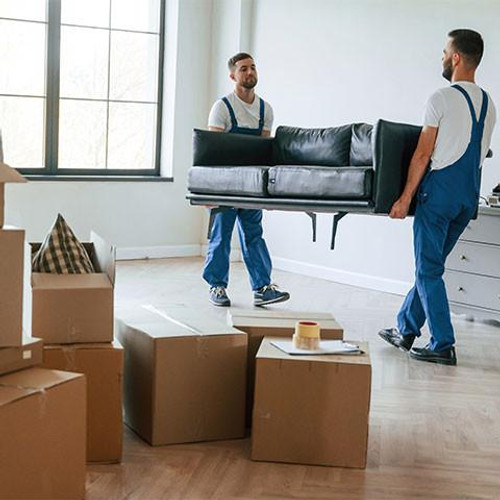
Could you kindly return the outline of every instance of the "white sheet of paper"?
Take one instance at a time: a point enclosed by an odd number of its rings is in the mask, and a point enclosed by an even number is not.
[[[321,340],[320,343],[319,349],[313,350],[305,350],[294,347],[292,340],[279,340],[275,341],[271,341],[271,344],[288,354],[293,355],[316,355],[339,354],[361,354],[362,352],[359,347],[353,344],[350,344],[341,340]]]

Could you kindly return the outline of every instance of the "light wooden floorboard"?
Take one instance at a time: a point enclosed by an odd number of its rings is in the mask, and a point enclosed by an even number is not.
[[[249,458],[250,439],[151,448],[127,428],[125,432],[123,464],[88,466],[87,499],[305,499],[500,499],[500,328],[456,319],[458,367],[449,367],[416,362],[377,338],[379,328],[394,325],[395,315],[402,301],[401,297],[277,271],[274,279],[292,293],[291,300],[274,308],[332,312],[345,329],[345,338],[370,341],[373,375],[367,469],[361,470],[252,462]],[[200,314],[225,318],[226,310],[214,308],[207,302],[207,288],[201,278],[202,260],[198,258],[119,262],[116,291],[116,315],[129,308],[150,304],[158,307],[177,304],[190,305]],[[233,263],[229,291],[234,307],[252,307],[251,293],[243,263]]]

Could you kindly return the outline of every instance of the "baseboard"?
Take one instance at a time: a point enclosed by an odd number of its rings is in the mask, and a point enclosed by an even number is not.
[[[117,247],[116,258],[118,260],[131,260],[154,259],[180,257],[192,257],[201,255],[201,245],[197,244],[191,245],[175,245],[163,246],[141,247]]]
[[[284,258],[273,257],[273,267],[281,270],[323,279],[353,286],[400,295],[406,295],[411,287],[411,283],[383,278],[375,276],[351,272],[343,270],[321,266]]]

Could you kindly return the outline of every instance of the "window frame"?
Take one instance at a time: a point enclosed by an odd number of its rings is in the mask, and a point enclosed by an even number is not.
[[[44,23],[47,27],[46,40],[45,85],[44,128],[44,135],[43,168],[18,168],[19,172],[32,180],[163,180],[171,179],[161,179],[161,166],[162,112],[164,74],[163,75],[165,44],[165,0],[160,0],[159,24],[158,69],[156,116],[156,130],[154,160],[154,167],[149,169],[70,168],[58,167],[59,117],[60,93],[60,52],[61,30],[61,0],[46,0],[47,17]],[[110,9],[113,2],[118,0],[110,0]],[[22,19],[11,19],[22,21],[30,21]],[[132,30],[116,30],[125,32]],[[108,103],[114,101],[107,99]]]

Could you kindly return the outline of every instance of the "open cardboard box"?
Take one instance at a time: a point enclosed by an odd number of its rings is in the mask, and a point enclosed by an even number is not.
[[[31,328],[32,335],[44,339],[44,344],[61,344],[103,342],[109,342],[113,340],[115,264],[116,249],[92,231],[90,242],[83,243],[97,272],[90,274],[60,274],[32,272],[30,280],[26,284],[25,325]],[[33,255],[40,247],[42,243],[30,243],[29,254]]]

